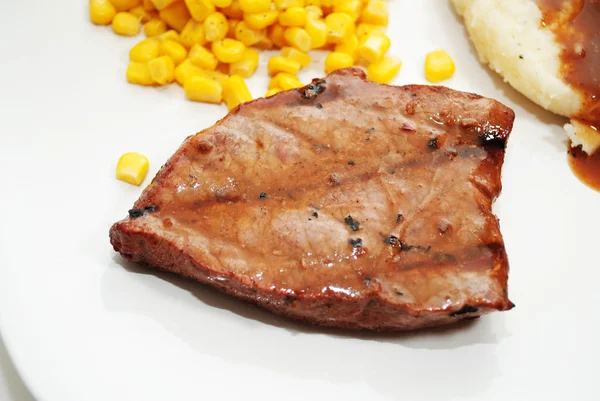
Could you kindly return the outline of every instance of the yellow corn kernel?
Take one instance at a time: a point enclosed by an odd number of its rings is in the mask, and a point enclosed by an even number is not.
[[[311,38],[305,29],[297,27],[290,27],[284,31],[284,36],[288,44],[296,48],[301,51],[306,52],[310,50],[312,46],[312,40]]]
[[[307,19],[314,18],[319,19],[323,17],[323,11],[320,7],[313,5],[309,5],[305,7],[305,9],[307,13]]]
[[[274,44],[268,36],[265,36],[265,37],[260,40],[262,41],[260,41],[253,46],[255,47],[262,50],[270,50],[274,48]]]
[[[204,24],[205,37],[206,41],[211,42],[217,41],[225,38],[229,29],[229,26],[225,15],[220,12],[214,12],[205,19]]]
[[[191,100],[200,102],[220,104],[222,100],[223,92],[221,85],[217,81],[201,76],[189,76],[184,83],[184,90],[187,97]]]
[[[130,61],[145,62],[155,58],[159,56],[159,51],[160,41],[155,38],[146,38],[138,43],[130,49],[129,55]]]
[[[349,15],[342,13],[335,13],[335,12],[328,15],[325,20],[327,27],[327,42],[335,44],[340,43],[347,40],[354,32],[355,28],[354,23],[352,19]]]
[[[293,7],[304,7],[305,5],[305,1],[303,0],[275,0],[274,2],[277,9],[280,10],[284,10]]]
[[[385,27],[381,26],[364,23],[360,23],[357,27],[356,30],[356,34],[360,40],[361,39],[367,35],[373,30],[379,30],[383,32],[384,32]]]
[[[146,86],[154,84],[154,82],[150,73],[148,65],[146,62],[139,62],[131,61],[128,66],[126,73],[126,77],[128,81],[133,84],[142,85]]]
[[[142,4],[142,0],[110,0],[117,10],[118,11],[125,11],[130,10]]]
[[[184,60],[186,59],[187,55],[187,51],[184,46],[177,42],[170,40],[160,41],[159,51],[159,55],[163,56],[164,55],[169,56],[176,65],[180,64]]]
[[[89,8],[90,18],[93,23],[97,25],[107,25],[111,23],[117,12],[115,7],[110,1],[106,0],[89,0]]]
[[[323,47],[327,42],[327,28],[326,23],[322,20],[309,18],[305,26],[305,30],[311,38],[311,48],[316,49]]]
[[[239,76],[243,78],[248,78],[252,76],[255,72],[257,68],[259,59],[259,52],[252,48],[246,48],[242,59],[229,65],[229,74]]]
[[[228,7],[232,4],[232,0],[211,0],[211,1],[216,7],[220,8],[224,8]]]
[[[232,19],[233,18],[229,18],[227,19],[228,25],[228,31],[226,37],[233,39],[235,39],[235,29],[240,20]]]
[[[299,88],[304,86],[299,80],[296,76],[291,74],[282,72],[278,74],[270,80],[269,84],[268,89],[279,88],[283,90],[288,90],[296,88]]]
[[[177,83],[183,86],[186,79],[191,76],[198,76],[202,75],[203,70],[193,64],[189,58],[180,63],[176,68],[174,73]]]
[[[153,81],[160,85],[165,85],[173,82],[175,78],[174,74],[175,66],[174,62],[170,57],[165,55],[156,58],[148,62],[148,65],[150,72]]]
[[[369,0],[364,8],[360,17],[360,21],[366,23],[382,26],[388,26],[388,21],[389,13],[387,5],[385,1],[379,0]]]
[[[144,32],[146,36],[151,37],[159,35],[163,33],[167,30],[166,24],[162,20],[158,19],[153,19],[149,21],[144,25]]]
[[[280,88],[271,88],[273,89],[268,89],[268,90],[265,95],[265,98],[268,97],[272,96],[282,91],[282,89]]]
[[[223,98],[230,111],[241,104],[252,100],[252,96],[247,86],[242,77],[235,75],[231,75],[227,80],[223,88]]]
[[[352,34],[349,38],[349,39],[343,42],[336,44],[335,49],[334,51],[348,54],[354,57],[354,56],[359,45],[359,40],[356,34]]]
[[[232,63],[240,60],[243,58],[246,47],[239,41],[233,39],[225,38],[225,39],[213,42],[212,45],[212,52],[216,57],[220,61],[224,63]]]
[[[303,68],[309,65],[311,61],[310,55],[304,52],[298,50],[292,47],[283,47],[280,53],[283,57],[288,58],[294,60],[300,64],[301,68]]]
[[[265,12],[259,13],[248,13],[244,14],[244,21],[249,28],[256,29],[263,29],[275,23],[278,19],[279,15],[278,11],[274,10],[270,10]]]
[[[307,18],[307,11],[302,7],[290,7],[280,13],[279,17],[279,21],[280,25],[290,27],[302,27],[306,24]]]
[[[191,18],[186,24],[179,36],[179,41],[185,48],[190,49],[193,45],[198,44],[204,44],[205,40],[204,29],[203,24],[198,22]]]
[[[192,18],[184,2],[176,2],[167,7],[163,9],[159,12],[160,17],[168,26],[172,28],[178,32],[181,32],[190,18]]]
[[[208,16],[216,11],[214,4],[209,0],[185,0],[185,3],[193,19],[197,21],[202,23]]]
[[[139,19],[142,23],[146,23],[152,19],[158,17],[158,15],[154,12],[149,12],[144,9],[142,5],[136,7],[129,10],[130,13],[138,17]]]
[[[351,17],[353,21],[357,21],[361,14],[362,4],[361,0],[344,0],[334,6],[333,11],[346,14]]]
[[[138,18],[132,14],[127,12],[120,12],[115,15],[112,21],[112,28],[114,32],[120,35],[129,36],[134,36],[138,34],[141,28],[140,22]]]
[[[285,37],[285,30],[282,26],[277,23],[276,23],[270,26],[269,25],[268,34],[269,37],[277,47],[283,47],[287,45],[287,43]]]
[[[443,50],[437,50],[427,54],[425,62],[425,74],[427,80],[433,83],[439,82],[448,79],[453,76],[455,69],[455,65],[451,57]]]
[[[167,7],[176,1],[179,1],[177,0],[151,0],[153,4],[157,10],[161,10]]]
[[[209,51],[205,48],[199,44],[195,44],[191,49],[189,53],[189,60],[196,66],[205,70],[209,70],[213,71],[217,68],[218,61],[214,55]]]
[[[222,9],[220,11],[228,17],[240,20],[244,17],[244,13],[240,7],[239,0],[233,0],[230,6]]]
[[[149,12],[152,11],[156,11],[156,8],[152,2],[152,0],[142,0],[142,6],[144,9],[145,10]]]
[[[244,13],[257,13],[269,11],[271,6],[271,0],[239,0],[240,7]]]
[[[391,43],[389,38],[385,33],[378,30],[373,30],[363,38],[357,49],[356,53],[358,58],[366,60],[369,63],[376,63],[382,60],[389,49]]]
[[[255,30],[250,28],[246,25],[244,21],[240,21],[237,25],[235,29],[235,38],[241,42],[246,46],[251,46],[261,41],[262,38],[266,36],[266,30]]]
[[[216,71],[206,71],[202,70],[200,76],[210,79],[211,79],[217,82],[223,87],[228,78],[227,74],[222,72]]]
[[[374,82],[385,84],[389,83],[396,76],[400,70],[402,63],[400,59],[396,57],[392,56],[385,56],[381,62],[370,64],[367,69],[368,79]]]
[[[343,1],[344,0],[321,0],[321,6],[325,8],[332,8],[334,7]]]
[[[149,160],[143,155],[136,152],[129,152],[122,155],[119,159],[116,168],[116,178],[122,181],[139,186],[143,181],[147,173],[149,166]]]
[[[178,33],[174,30],[169,30],[158,36],[159,40],[164,41],[170,40],[172,41],[179,42],[180,37]]]
[[[284,72],[292,74],[296,74],[301,68],[301,64],[297,61],[290,58],[285,57],[281,56],[272,56],[268,61],[268,69],[269,75],[273,76],[280,72]]]
[[[325,62],[325,70],[327,74],[339,69],[350,67],[354,64],[354,60],[352,56],[346,53],[336,52],[332,52],[326,57]]]

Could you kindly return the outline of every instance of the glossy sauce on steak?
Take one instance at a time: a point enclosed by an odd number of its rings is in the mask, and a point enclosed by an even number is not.
[[[512,111],[496,101],[442,87],[416,86],[396,87],[365,82],[363,71],[345,68],[307,86],[242,105],[212,127],[186,139],[135,204],[128,217],[110,228],[111,243],[125,258],[208,283],[228,293],[284,315],[318,325],[384,330],[402,330],[445,324],[495,310],[511,309],[507,294],[508,263],[497,219],[491,212],[492,202],[501,190],[500,176],[505,146],[515,116]]]

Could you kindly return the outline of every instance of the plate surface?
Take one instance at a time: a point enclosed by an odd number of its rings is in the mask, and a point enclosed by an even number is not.
[[[124,78],[129,47],[139,39],[117,37],[107,28],[93,26],[88,20],[86,1],[52,2],[37,0],[26,2],[8,2],[2,6],[0,84],[0,168],[4,175],[0,203],[0,331],[25,382],[40,401],[253,399],[434,400],[597,400],[597,362],[600,352],[598,311],[600,194],[588,189],[571,174],[566,159],[566,140],[560,126],[563,122],[526,100],[480,64],[461,24],[446,0],[390,0],[392,53],[403,58],[404,66],[394,84],[423,83],[423,59],[428,50],[447,49],[457,64],[456,76],[444,84],[498,99],[513,108],[517,115],[503,174],[504,190],[494,209],[499,217],[511,264],[509,294],[518,307],[509,312],[493,314],[461,327],[416,333],[377,335],[318,330],[300,326],[219,294],[211,289],[167,275],[158,276],[116,257],[107,239],[110,224],[123,217],[142,190],[114,179],[115,160],[127,150],[147,154],[152,164],[145,185],[186,136],[213,124],[226,113],[225,107],[188,102],[178,86],[156,89],[128,85]],[[266,56],[262,54],[260,71],[249,82],[255,97],[266,92]],[[315,54],[316,63],[300,75],[303,80],[322,75],[323,54]]]

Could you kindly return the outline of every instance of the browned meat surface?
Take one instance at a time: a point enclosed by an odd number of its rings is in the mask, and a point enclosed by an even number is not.
[[[508,262],[497,219],[491,212],[492,202],[501,190],[500,178],[505,146],[514,118],[513,111],[493,100],[440,87],[418,86],[393,87],[366,82],[360,69],[340,70],[307,87],[244,104],[210,128],[188,138],[147,187],[127,218],[110,228],[111,243],[125,258],[189,277],[280,314],[317,325],[380,330],[403,330],[449,323],[513,307],[507,296]]]

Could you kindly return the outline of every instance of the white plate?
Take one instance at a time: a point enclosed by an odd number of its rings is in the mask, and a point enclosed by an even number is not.
[[[566,139],[559,126],[564,122],[526,100],[479,63],[460,22],[445,0],[390,1],[392,52],[405,62],[396,84],[423,83],[423,56],[432,49],[446,49],[455,59],[458,73],[446,85],[498,99],[514,108],[517,116],[503,174],[504,191],[496,205],[511,264],[509,294],[518,307],[509,312],[492,314],[464,327],[408,334],[372,335],[317,330],[299,326],[195,284],[169,276],[157,275],[125,262],[113,252],[108,240],[108,228],[124,215],[142,190],[114,179],[114,164],[122,152],[134,150],[147,154],[152,164],[146,184],[185,137],[210,125],[225,114],[225,107],[188,102],[178,86],[156,89],[128,85],[124,77],[129,48],[137,39],[117,37],[107,28],[95,27],[88,21],[86,1],[37,1],[3,3],[0,30],[0,164],[2,175],[0,202],[0,329],[15,363],[34,395],[42,401],[252,399],[435,400],[599,400],[597,386],[600,316],[598,312],[600,195],[584,186],[571,174],[566,159]],[[266,92],[265,55],[260,71],[249,83],[255,96]],[[322,76],[321,64],[314,64],[302,77]]]

